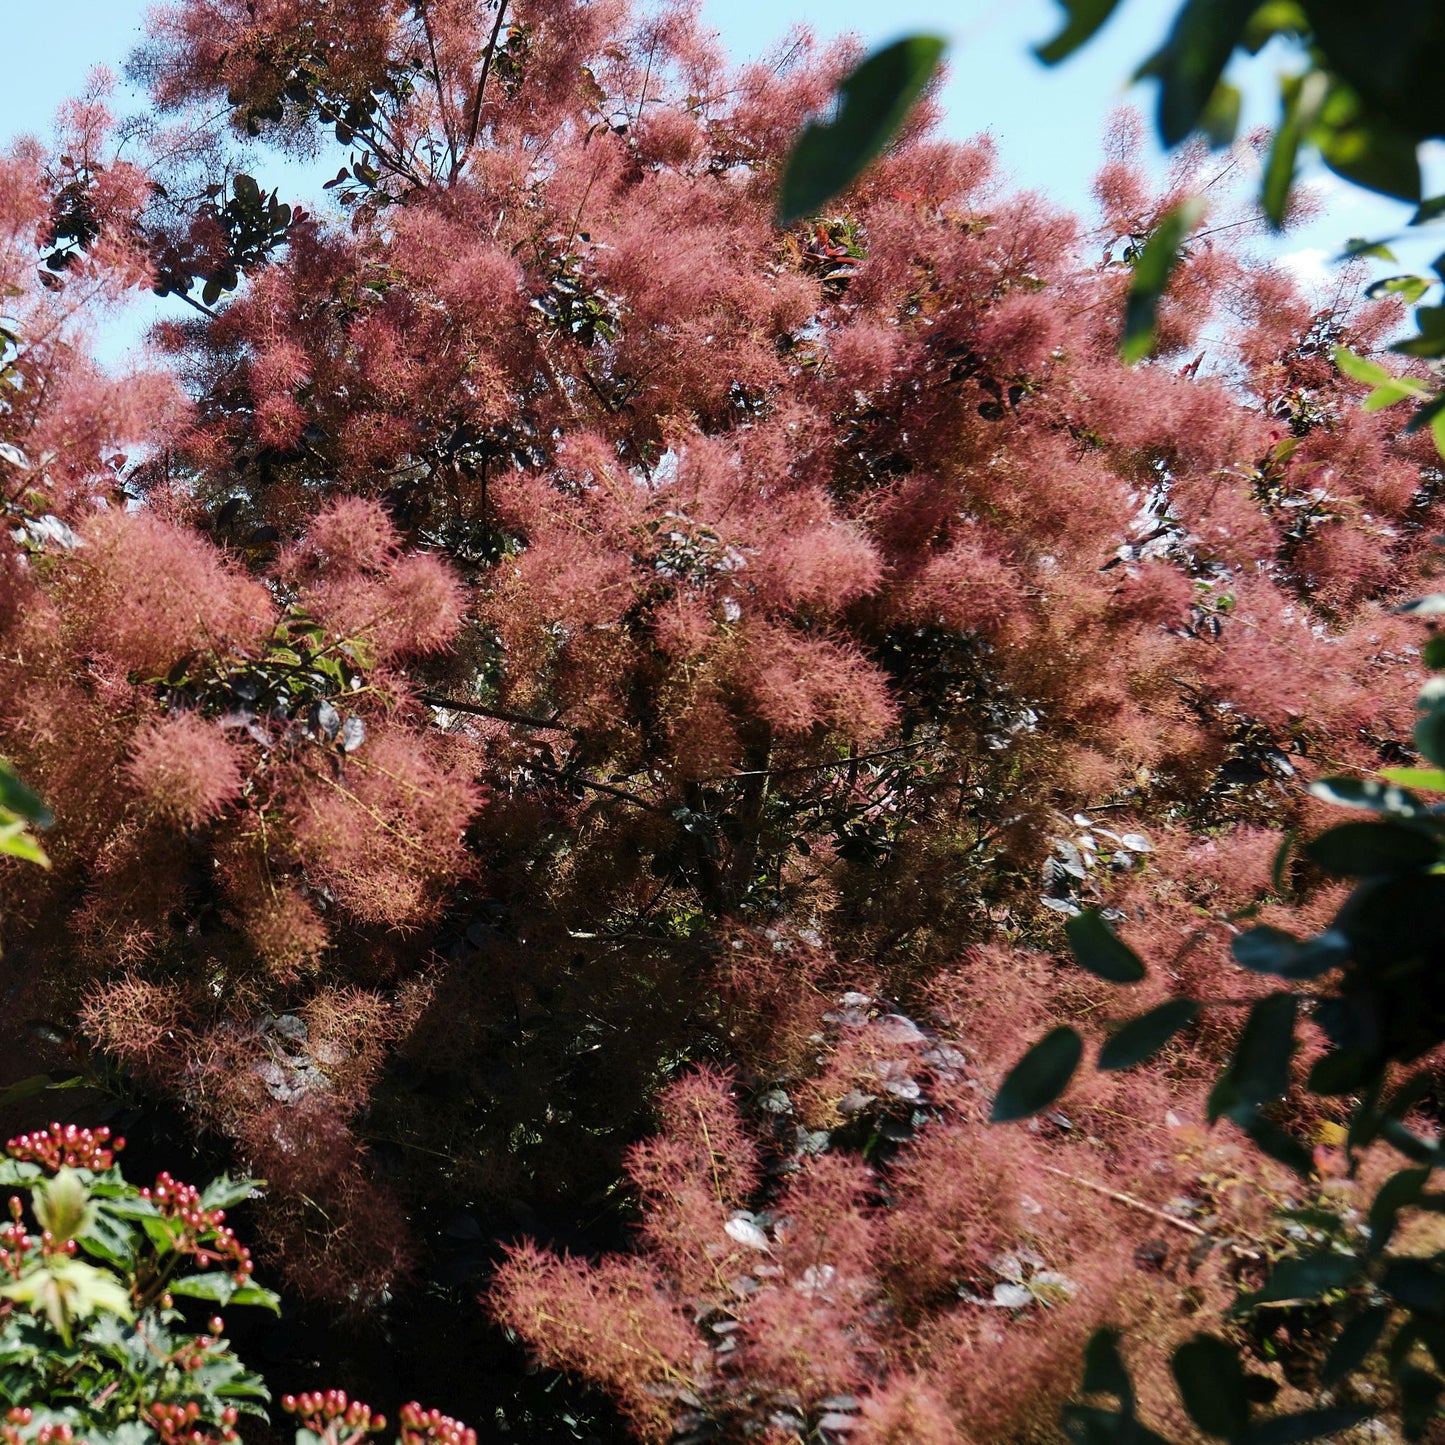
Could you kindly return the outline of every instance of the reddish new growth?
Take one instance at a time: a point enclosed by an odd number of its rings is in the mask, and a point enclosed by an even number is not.
[[[226,1407],[222,1412],[222,1430],[218,1433],[211,1426],[200,1423],[201,1409],[197,1402],[191,1400],[185,1404],[168,1404],[158,1401],[150,1404],[145,1413],[148,1422],[160,1437],[161,1445],[213,1445],[214,1441],[233,1442],[239,1438],[235,1425],[239,1415],[235,1407]]]
[[[333,1389],[281,1397],[282,1409],[297,1418],[299,1426],[316,1436],[326,1445],[360,1445],[367,1434],[380,1432],[386,1428],[386,1419],[362,1402],[350,1399],[344,1390]]]
[[[249,1250],[241,1244],[234,1231],[224,1223],[225,1210],[201,1208],[201,1192],[192,1186],[174,1180],[168,1172],[161,1172],[152,1188],[142,1188],[139,1195],[155,1204],[162,1217],[179,1221],[184,1227],[184,1234],[171,1246],[178,1252],[189,1254],[200,1264],[222,1264],[229,1268],[237,1283],[247,1283],[254,1269]]]
[[[111,1130],[104,1125],[92,1130],[71,1124],[63,1126],[54,1122],[45,1130],[28,1133],[10,1139],[5,1146],[6,1153],[16,1161],[34,1163],[53,1174],[63,1167],[80,1168],[101,1172],[112,1168],[115,1154],[125,1148],[124,1138],[111,1139]]]
[[[414,1401],[401,1406],[399,1438],[402,1445],[477,1445],[477,1432],[459,1421],[443,1414],[435,1408],[427,1410]]]
[[[4,1424],[0,1426],[0,1439],[7,1445],[86,1445],[86,1442],[77,1437],[69,1424],[49,1422],[41,1424],[34,1433],[24,1433],[34,1422],[34,1411],[28,1407],[12,1407],[5,1412]]]

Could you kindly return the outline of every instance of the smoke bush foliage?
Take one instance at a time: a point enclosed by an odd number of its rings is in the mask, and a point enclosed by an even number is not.
[[[1209,1088],[1236,1030],[1211,1011],[1136,1074],[1083,1080],[1026,1135],[989,1133],[985,1107],[1022,1045],[1063,1022],[1105,1035],[1116,995],[1058,964],[1062,918],[1107,905],[1156,967],[1130,1002],[1218,994],[1240,910],[1296,930],[1326,923],[1341,889],[1305,866],[1288,907],[1269,869],[1281,832],[1321,818],[1309,779],[1407,761],[1421,629],[1393,607],[1423,589],[1442,521],[1434,446],[1365,411],[1334,350],[1372,353],[1399,318],[1395,302],[1319,304],[1233,246],[1248,231],[1213,178],[1241,159],[1188,151],[1161,191],[1137,167],[1127,119],[1112,134],[1089,225],[1003,185],[988,144],[936,140],[927,115],[830,212],[790,231],[773,223],[773,186],[790,142],[854,55],[801,38],[736,71],[686,7],[524,0],[511,4],[207,0],[160,8],[136,68],[155,101],[118,147],[98,97],[68,108],[53,152],[27,142],[0,160],[0,279],[6,293],[0,439],[8,528],[0,575],[0,748],[55,810],[48,873],[6,864],[6,1032],[27,1057],[42,1050],[21,1019],[75,1026],[65,1061],[102,1060],[272,1181],[258,1208],[262,1248],[293,1289],[363,1310],[436,1259],[423,1208],[465,1208],[483,1236],[605,1214],[623,1168],[640,1213],[635,1251],[589,1261],[518,1245],[492,1307],[545,1358],[607,1388],[645,1439],[700,1432],[927,1441],[1020,1439],[1046,1427],[1096,1326],[1137,1322],[1140,1407],[1183,1431],[1164,1355],[1256,1283],[1293,1231],[1349,1230],[1362,1183],[1331,1168],[1304,1184],[1204,1125]],[[1142,245],[1183,195],[1212,195],[1159,305],[1156,361],[1131,370],[1117,360],[1120,305]],[[155,368],[111,377],[88,359],[84,335],[101,307],[146,282],[191,306],[157,328]],[[253,138],[336,159],[332,210],[307,214],[261,188]],[[1308,1340],[1261,1342],[1281,1393],[1307,1389]],[[1291,1122],[1329,1148],[1332,1104],[1293,1092]]]

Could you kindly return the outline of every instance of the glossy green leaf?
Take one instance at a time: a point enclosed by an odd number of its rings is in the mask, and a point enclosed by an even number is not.
[[[238,1289],[236,1282],[230,1275],[218,1270],[179,1277],[166,1286],[172,1295],[203,1300],[224,1305],[230,1303]]]
[[[907,116],[936,73],[945,49],[945,41],[933,35],[911,35],[869,56],[841,82],[835,116],[808,124],[788,159],[780,187],[777,209],[780,224],[789,225],[815,212],[850,185],[896,137]]]
[[[1088,909],[1068,919],[1065,929],[1070,947],[1078,963],[1094,975],[1107,981],[1118,983],[1136,983],[1146,976],[1145,966],[1132,949],[1120,940],[1109,923],[1098,909]]]
[[[1133,1067],[1156,1055],[1175,1035],[1194,1022],[1199,1012],[1199,1005],[1192,999],[1178,998],[1169,1001],[1144,1014],[1130,1020],[1108,1039],[1099,1052],[1098,1067],[1106,1071],[1116,1071]]]
[[[1171,209],[1164,217],[1145,245],[1135,266],[1125,305],[1124,327],[1120,345],[1120,357],[1127,364],[1135,364],[1153,351],[1158,306],[1166,292],[1183,247],[1202,214],[1202,201],[1192,198]]]
[[[1009,1122],[1029,1117],[1052,1104],[1066,1089],[1082,1057],[1082,1039],[1072,1028],[1061,1025],[1032,1046],[1006,1077],[993,1104],[990,1120],[994,1123]]]
[[[1245,1374],[1235,1348],[1215,1336],[1198,1334],[1174,1352],[1171,1365],[1183,1404],[1192,1421],[1205,1433],[1231,1440],[1243,1434],[1248,1426],[1250,1410]]]

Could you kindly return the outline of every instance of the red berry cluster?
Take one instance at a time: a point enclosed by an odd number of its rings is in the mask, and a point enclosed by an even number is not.
[[[99,1172],[112,1168],[115,1153],[123,1149],[126,1143],[122,1137],[112,1141],[110,1128],[103,1126],[93,1130],[53,1122],[47,1130],[24,1134],[8,1141],[5,1150],[12,1159],[22,1162],[32,1162],[53,1173],[64,1167],[83,1168]]]
[[[374,1413],[367,1404],[349,1399],[344,1390],[329,1390],[283,1396],[281,1403],[283,1410],[296,1416],[300,1425],[323,1439],[336,1445],[354,1445],[368,1433],[383,1431],[387,1423],[383,1415]]]
[[[425,1410],[415,1401],[402,1406],[400,1412],[400,1445],[476,1445],[477,1439],[476,1432],[459,1421],[444,1415],[438,1409]]]
[[[212,1445],[213,1441],[234,1442],[238,1437],[235,1427],[239,1412],[233,1407],[226,1407],[222,1413],[222,1426],[220,1430],[200,1422],[201,1410],[198,1402],[190,1401],[183,1405],[154,1402],[146,1410],[150,1423],[159,1436],[163,1445]]]
[[[0,1439],[7,1445],[84,1445],[84,1441],[78,1441],[71,1426],[63,1423],[43,1423],[36,1433],[27,1440],[20,1432],[33,1422],[33,1411],[27,1407],[11,1407],[4,1415],[5,1424],[0,1427]]]
[[[174,1180],[168,1172],[161,1172],[153,1188],[141,1188],[140,1196],[154,1203],[163,1217],[179,1220],[186,1228],[187,1236],[175,1246],[180,1252],[191,1254],[199,1263],[217,1263],[226,1265],[238,1283],[244,1283],[252,1275],[253,1266],[249,1250],[242,1245],[232,1229],[224,1224],[225,1210],[201,1208],[201,1193],[192,1186]]]

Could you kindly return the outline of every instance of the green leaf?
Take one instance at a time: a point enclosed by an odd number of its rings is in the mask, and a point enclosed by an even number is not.
[[[1397,606],[1392,610],[1399,615],[1424,616],[1434,616],[1445,614],[1445,593],[1432,593]]]
[[[1110,17],[1117,6],[1119,0],[1058,0],[1068,14],[1064,28],[1048,42],[1035,48],[1035,55],[1045,64],[1054,65],[1071,55],[1091,39]]]
[[[1237,135],[1242,107],[1242,95],[1237,87],[1221,79],[1214,89],[1199,121],[1199,128],[1214,149],[1224,149],[1232,145]]]
[[[1160,135],[1166,147],[1178,145],[1198,126],[1232,52],[1259,0],[1187,0],[1178,13],[1166,42],[1141,68],[1136,78],[1156,77],[1160,84],[1157,119]]]
[[[1315,1300],[1327,1293],[1343,1288],[1356,1278],[1360,1271],[1361,1261],[1354,1256],[1325,1251],[1314,1254],[1287,1258],[1276,1267],[1261,1290],[1241,1302],[1241,1308],[1246,1309],[1262,1304],[1296,1300]]]
[[[1366,295],[1371,299],[1386,299],[1397,296],[1405,305],[1414,305],[1435,283],[1426,277],[1411,274],[1388,277],[1374,282],[1367,288]]]
[[[1412,736],[1416,748],[1428,761],[1445,768],[1445,705],[1437,704],[1416,724]]]
[[[73,1239],[90,1228],[95,1219],[95,1206],[91,1203],[86,1185],[74,1168],[63,1167],[49,1180],[34,1187],[31,1206],[41,1226],[59,1242]]]
[[[1190,198],[1167,212],[1145,245],[1134,267],[1134,273],[1126,299],[1123,335],[1120,344],[1120,357],[1127,364],[1136,364],[1153,351],[1158,306],[1167,289],[1182,248],[1203,213],[1203,202],[1198,198]]]
[[[1032,1116],[1055,1101],[1067,1087],[1082,1057],[1082,1039],[1072,1028],[1061,1025],[1032,1046],[1006,1077],[993,1104],[991,1123],[1010,1122]]]
[[[262,1186],[263,1181],[249,1179],[233,1180],[223,1174],[212,1181],[201,1194],[200,1207],[206,1210],[222,1209],[229,1210],[247,1201]]]
[[[1441,859],[1441,840],[1433,832],[1402,822],[1391,820],[1340,824],[1310,841],[1303,850],[1317,865],[1334,874],[1349,877],[1367,877],[1408,873],[1428,868]]]
[[[945,42],[937,36],[913,34],[867,57],[840,85],[836,114],[831,120],[810,122],[787,160],[777,204],[779,224],[789,225],[816,211],[851,184],[891,142],[935,74],[945,49]]]
[[[1419,201],[1421,193],[1421,177],[1415,138],[1391,122],[1386,116],[1368,107],[1352,90],[1336,84],[1328,95],[1313,134],[1326,165],[1338,174],[1360,186],[1406,201]]]
[[[1281,81],[1281,121],[1276,131],[1266,165],[1262,186],[1262,208],[1272,227],[1278,231],[1283,227],[1296,171],[1300,146],[1317,121],[1328,87],[1327,77],[1319,71],[1312,71],[1301,77],[1284,77]]]
[[[1310,1179],[1315,1171],[1312,1152],[1299,1140],[1271,1120],[1258,1109],[1250,1106],[1237,1106],[1229,1111],[1229,1119],[1246,1134],[1261,1152],[1293,1171],[1303,1179]]]
[[[1302,942],[1286,932],[1267,926],[1261,926],[1232,938],[1230,951],[1237,962],[1251,972],[1274,975],[1293,980],[1312,979],[1345,963],[1349,955],[1349,942],[1343,935],[1332,930]]]
[[[1412,227],[1430,223],[1445,215],[1445,195],[1423,199],[1408,224]]]
[[[244,1285],[237,1288],[230,1298],[231,1306],[247,1305],[268,1309],[279,1315],[281,1307],[279,1295],[272,1291],[255,1285]]]
[[[1228,1067],[1216,1082],[1208,1100],[1208,1119],[1212,1123],[1227,1112],[1233,1119],[1241,1107],[1257,1106],[1282,1096],[1289,1086],[1290,1063],[1295,1047],[1294,1030],[1298,1001],[1294,993],[1277,992],[1255,1002],[1252,1006]]]
[[[218,1270],[180,1277],[166,1287],[172,1295],[205,1300],[224,1305],[232,1301],[238,1288],[234,1278]]]
[[[1380,364],[1362,357],[1342,346],[1336,346],[1333,355],[1333,360],[1338,370],[1352,380],[1371,386],[1378,386],[1394,380],[1393,374]]]
[[[1374,241],[1361,237],[1354,237],[1347,241],[1337,261],[1342,261],[1358,258],[1370,258],[1383,260],[1392,264],[1397,263],[1397,257],[1390,249],[1385,240]]]
[[[1146,975],[1145,967],[1134,951],[1121,941],[1098,909],[1088,909],[1068,919],[1064,929],[1075,958],[1080,965],[1099,978],[1120,984],[1141,981]]]
[[[15,774],[6,762],[0,761],[0,806],[40,828],[48,828],[54,824],[54,815],[39,796]]]
[[[1445,1277],[1431,1261],[1412,1258],[1394,1258],[1387,1261],[1379,1280],[1380,1288],[1398,1303],[1408,1309],[1433,1318],[1445,1318]]]
[[[1390,768],[1380,770],[1380,776],[1389,782],[1403,787],[1445,792],[1445,770],[1420,768]]]
[[[1321,1371],[1320,1382],[1323,1387],[1330,1388],[1358,1368],[1369,1356],[1376,1346],[1392,1312],[1385,1307],[1374,1307],[1364,1311],[1347,1322],[1331,1346]]]
[[[51,863],[40,844],[29,831],[28,825],[22,818],[0,822],[0,854],[11,856],[48,868]],[[6,816],[0,812],[0,818]]]
[[[1250,1408],[1244,1371],[1234,1348],[1218,1337],[1198,1333],[1175,1352],[1171,1364],[1184,1406],[1193,1422],[1205,1433],[1233,1440],[1248,1428]]]
[[[1169,1001],[1127,1022],[1104,1044],[1099,1054],[1098,1065],[1101,1070],[1112,1071],[1130,1068],[1150,1058],[1166,1045],[1175,1035],[1195,1021],[1200,1007],[1193,999],[1179,998]]]
[[[1313,796],[1334,804],[1407,818],[1428,816],[1429,810],[1426,805],[1399,786],[1402,780],[1393,774],[1405,772],[1418,772],[1423,770],[1381,770],[1380,776],[1386,779],[1385,784],[1369,779],[1334,777],[1318,780],[1309,785],[1309,791]]]
[[[1406,1206],[1417,1203],[1428,1184],[1432,1170],[1428,1166],[1396,1172],[1380,1187],[1372,1201],[1368,1216],[1370,1235],[1369,1254],[1378,1255],[1389,1243],[1396,1227],[1399,1211]]]

